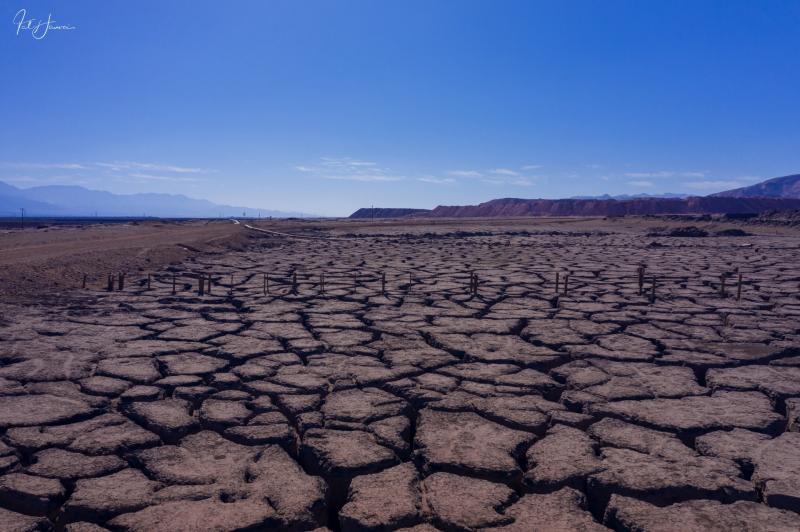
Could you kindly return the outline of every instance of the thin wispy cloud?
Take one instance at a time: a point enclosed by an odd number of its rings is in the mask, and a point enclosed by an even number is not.
[[[77,163],[48,163],[26,162],[3,162],[2,165],[6,167],[23,169],[44,170],[80,170],[89,169],[89,167],[85,165]]]
[[[102,168],[107,168],[115,171],[132,170],[148,170],[158,172],[164,172],[184,174],[187,173],[191,174],[204,173],[215,173],[216,170],[206,168],[188,167],[164,164],[147,163],[124,161],[116,162],[98,162],[93,164]]]
[[[635,180],[633,181],[629,181],[628,184],[635,187],[642,187],[644,188],[649,187],[653,187],[654,185],[655,184],[651,181],[645,180]]]
[[[529,179],[525,178],[521,178],[519,179],[513,180],[510,184],[517,186],[528,187],[533,186],[534,182]]]
[[[146,173],[134,172],[126,175],[129,177],[150,181],[186,182],[193,182],[204,181],[207,179],[196,177],[183,176],[155,175]]]
[[[625,177],[632,178],[666,178],[673,177],[696,178],[700,178],[705,177],[705,172],[693,171],[686,172],[666,171],[652,171],[648,172],[629,172],[624,174]]]
[[[511,176],[517,176],[520,174],[519,173],[513,170],[506,168],[496,168],[498,169],[491,170],[491,173],[496,175]]]
[[[539,169],[543,167],[542,165],[534,164],[528,164],[530,165],[525,165],[520,168],[523,170],[528,171],[535,170]]]
[[[452,178],[438,178],[430,176],[424,176],[416,179],[422,182],[436,184],[452,184],[456,182],[456,180]]]
[[[294,170],[324,179],[333,180],[367,182],[392,182],[406,180],[405,176],[395,174],[388,169],[381,167],[378,163],[346,157],[337,158],[331,157],[322,157],[317,164],[294,165]]]
[[[447,174],[454,177],[473,178],[477,178],[482,177],[483,174],[481,172],[473,170],[452,170],[447,172]]]
[[[712,190],[719,189],[723,190],[737,188],[744,186],[748,183],[747,181],[737,180],[706,180],[704,181],[697,181],[684,183],[685,187],[696,190]]]

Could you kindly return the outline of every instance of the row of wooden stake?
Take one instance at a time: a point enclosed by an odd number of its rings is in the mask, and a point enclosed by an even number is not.
[[[560,272],[555,273],[555,295],[568,295],[570,275],[565,273],[562,286]],[[200,274],[198,278],[198,295],[212,294],[212,276]],[[125,273],[119,273],[116,278],[113,274],[109,275],[107,281],[107,291],[114,291],[116,281],[117,290],[122,291],[125,285]],[[468,291],[472,296],[478,296],[479,290],[479,278],[475,272],[470,272]],[[637,269],[638,285],[638,295],[643,296],[645,292],[645,268],[641,266]],[[264,295],[270,294],[270,278],[269,274],[263,274],[262,291]],[[720,279],[719,297],[726,297],[726,284],[727,274],[721,274]],[[656,298],[656,276],[652,276],[649,297],[650,301],[654,302]],[[743,277],[739,272],[736,293],[736,299],[741,300]],[[291,293],[296,295],[298,291],[297,273],[293,271]],[[321,294],[325,294],[325,276],[324,272],[319,275],[319,289]],[[381,271],[381,294],[386,295],[386,273]],[[172,274],[172,295],[177,294],[177,275]],[[353,274],[353,290],[358,287],[358,274]],[[148,291],[151,289],[151,274],[148,274],[146,282]],[[82,287],[85,289],[87,285],[87,274],[83,275]],[[229,291],[233,290],[233,274],[231,274]],[[412,278],[409,272],[409,288],[412,283]]]

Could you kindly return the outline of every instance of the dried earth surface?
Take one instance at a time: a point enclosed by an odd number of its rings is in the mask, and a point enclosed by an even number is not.
[[[72,246],[59,251],[55,240],[42,245],[42,256],[14,234],[1,236],[6,295],[32,285],[20,277],[26,265],[54,262],[40,270],[43,276],[74,259],[77,264],[54,293],[7,300],[0,306],[0,531],[384,530],[428,531],[524,531],[800,530],[800,233],[755,228],[751,237],[648,237],[649,229],[671,224],[664,220],[549,220],[428,222],[218,222],[200,230],[191,224],[160,239],[135,238],[135,244],[90,239],[85,256],[79,254],[84,238],[62,230]],[[98,265],[88,287],[82,290],[75,274],[106,252],[137,264],[121,290],[105,291],[108,262]],[[142,248],[166,250],[194,227],[198,241],[215,243],[178,256],[143,253]],[[212,279],[198,294],[198,278]]]

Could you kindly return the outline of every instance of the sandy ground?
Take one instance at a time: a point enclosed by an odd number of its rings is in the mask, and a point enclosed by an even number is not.
[[[684,223],[654,219],[269,222],[246,222],[271,234],[228,223],[98,228],[1,237],[5,284],[35,286],[7,274],[35,269],[43,280],[76,263],[75,273],[99,263],[98,278],[118,264],[136,264],[123,291],[105,292],[104,282],[64,289],[59,298],[6,299],[0,308],[0,519],[6,529],[111,530],[497,530],[800,530],[800,237],[795,230],[693,223],[710,232],[738,227],[755,234],[741,237],[678,238],[646,236]],[[199,277],[213,281],[203,294],[198,293]]]

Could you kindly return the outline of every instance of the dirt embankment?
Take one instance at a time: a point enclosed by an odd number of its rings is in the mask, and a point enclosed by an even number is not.
[[[241,249],[249,237],[243,228],[226,220],[217,221],[155,222],[132,224],[65,226],[54,228],[8,231],[0,234],[0,295],[8,301],[36,299],[81,287],[84,274],[89,284],[96,285],[105,281],[108,275],[121,272],[131,275],[159,271],[170,264],[182,262],[193,254]]]

